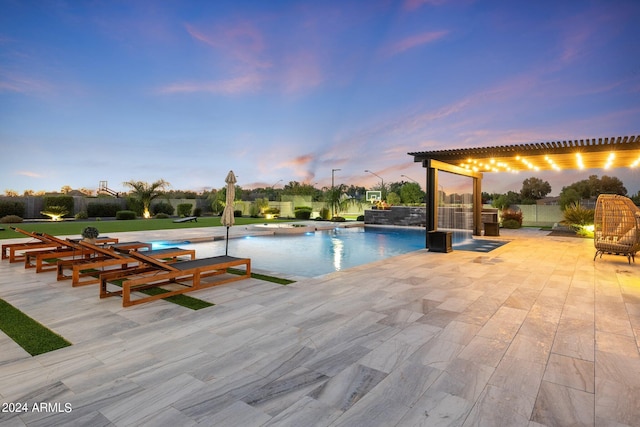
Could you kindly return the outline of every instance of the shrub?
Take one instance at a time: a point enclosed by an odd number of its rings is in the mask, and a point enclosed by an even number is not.
[[[51,219],[58,220],[60,219],[69,213],[68,209],[64,206],[60,206],[53,205],[46,207],[44,211],[39,212],[43,215],[51,217]]]
[[[142,216],[143,214],[144,207],[142,201],[134,197],[128,197],[126,203],[127,209],[135,212],[137,216]]]
[[[12,215],[22,217],[25,215],[25,204],[20,201],[0,201],[0,218],[5,216]]]
[[[94,239],[98,237],[99,233],[98,229],[94,227],[89,226],[89,227],[84,228],[81,234],[83,238],[90,239]]]
[[[388,204],[393,206],[400,205],[401,201],[401,198],[397,193],[393,192],[389,192],[386,199]]]
[[[269,200],[266,198],[256,198],[253,203],[257,206],[258,210],[258,216],[264,212],[265,210],[269,208]]]
[[[134,211],[126,210],[121,210],[116,213],[116,219],[119,220],[131,220],[136,219],[136,214]]]
[[[75,215],[75,219],[87,219],[88,217],[88,215],[86,211],[80,211]]]
[[[298,210],[294,212],[294,215],[296,219],[305,220],[309,220],[311,216],[312,212],[313,211],[300,210]]]
[[[330,220],[333,222],[344,222],[347,220],[343,217],[339,216],[335,216]]]
[[[22,223],[23,221],[24,220],[20,217],[16,215],[7,215],[1,218],[0,219],[0,223]]]
[[[160,213],[156,214],[155,217],[157,219],[166,219],[170,217],[166,213]]]
[[[508,228],[520,228],[522,225],[523,216],[522,211],[517,211],[511,210],[507,209],[509,210],[503,210],[501,215],[503,223],[503,227]],[[517,222],[518,223],[518,227],[505,227],[503,222],[513,220]]]
[[[359,215],[356,220],[359,221],[364,221],[364,215]]]
[[[173,214],[175,210],[173,206],[169,203],[165,202],[160,202],[151,206],[151,212],[153,215],[157,215],[159,213],[164,213],[168,215],[173,215]]]
[[[64,212],[63,216],[69,213],[74,211],[74,200],[72,196],[45,196],[44,199],[44,207],[43,211],[51,213],[56,212]],[[53,209],[57,209],[54,211]]]
[[[177,212],[178,216],[183,217],[191,216],[191,213],[193,205],[189,203],[182,203],[177,205]]]
[[[278,208],[268,208],[264,210],[264,214],[267,215],[273,215],[275,216],[280,214],[280,209]]]
[[[563,212],[563,219],[561,222],[561,224],[569,226],[575,229],[581,228],[585,225],[590,225],[594,224],[594,219],[595,211],[592,209],[585,208],[580,205],[580,203],[572,203],[568,206],[567,206]]]
[[[320,211],[320,218],[323,219],[327,220],[331,218],[331,213],[329,208],[323,207]]]
[[[312,211],[312,207],[296,207],[294,210],[294,215],[296,219],[306,220],[310,219]]]
[[[193,216],[200,217],[202,214],[202,208],[198,207],[196,207],[193,211]]]
[[[116,212],[122,209],[121,204],[110,203],[106,204],[100,203],[89,203],[87,206],[87,213],[89,217],[116,217]]]
[[[261,212],[261,208],[256,203],[252,203],[249,207],[249,213],[250,217],[255,218],[261,217],[260,216]]]
[[[234,210],[234,217],[242,217],[242,210]]]
[[[504,227],[502,228],[512,229],[516,229],[521,228],[521,224],[515,219],[506,219],[508,220],[503,220],[502,226]]]

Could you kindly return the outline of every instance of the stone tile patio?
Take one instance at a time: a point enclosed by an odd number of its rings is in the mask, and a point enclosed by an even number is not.
[[[125,309],[118,298],[99,300],[96,285],[72,289],[68,282],[57,282],[54,273],[34,273],[19,264],[0,263],[0,297],[74,343],[69,347],[32,358],[0,331],[0,402],[49,403],[48,411],[18,414],[0,411],[0,426],[78,425],[355,426],[638,426],[640,417],[640,262],[629,265],[625,257],[607,256],[594,262],[592,240],[550,236],[542,230],[500,230],[509,243],[489,253],[458,251],[446,254],[420,251],[285,286],[252,279],[188,294],[217,304],[197,312],[162,300]],[[172,238],[168,232],[119,233],[120,240],[152,240]],[[181,230],[179,239],[202,235],[202,229]]]

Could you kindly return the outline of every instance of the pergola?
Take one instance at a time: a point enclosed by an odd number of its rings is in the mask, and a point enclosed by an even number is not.
[[[438,173],[442,171],[473,178],[473,235],[481,235],[481,183],[484,172],[511,172],[526,171],[586,169],[597,168],[608,169],[628,167],[633,168],[640,167],[640,136],[625,136],[623,137],[599,138],[487,147],[456,149],[407,153],[414,157],[414,162],[421,162],[426,171],[426,193],[427,231],[436,231],[438,222],[437,199]]]

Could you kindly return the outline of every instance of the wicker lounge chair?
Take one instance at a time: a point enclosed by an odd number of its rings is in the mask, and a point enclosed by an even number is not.
[[[628,262],[635,261],[635,253],[640,250],[640,211],[629,198],[616,195],[602,194],[597,198],[594,221],[594,243],[596,250],[594,262],[598,255],[609,254],[623,255],[628,258]]]
[[[94,255],[90,258],[84,259],[58,260],[57,265],[57,281],[71,279],[73,287],[88,285],[100,282],[99,275],[106,272],[118,272],[133,271],[140,267],[141,262],[127,255],[126,244],[111,245],[107,247],[95,245],[82,241],[78,244],[89,250],[93,251]],[[195,250],[191,249],[184,249],[175,247],[154,250],[148,249],[143,251],[146,256],[161,260],[165,262],[175,262],[179,260],[179,257],[188,256],[192,261],[195,257]],[[123,248],[126,253],[122,253]]]
[[[137,269],[126,271],[110,273],[105,273],[100,276],[100,298],[121,295],[125,307],[223,284],[251,277],[251,261],[247,258],[238,258],[227,256],[219,256],[167,264],[147,256],[141,252],[130,251],[128,255],[142,262],[142,266]],[[132,299],[130,292],[168,285],[172,288],[165,293]],[[214,281],[200,281],[204,278],[227,273],[227,268],[245,265],[245,274],[231,276]],[[109,282],[117,282],[123,287],[119,290],[108,290]]]

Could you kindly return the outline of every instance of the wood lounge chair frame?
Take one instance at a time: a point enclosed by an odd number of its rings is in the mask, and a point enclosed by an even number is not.
[[[247,258],[238,258],[227,256],[219,256],[167,264],[163,263],[140,252],[129,252],[129,255],[141,261],[143,265],[137,270],[109,273],[105,273],[100,276],[100,298],[121,295],[123,307],[126,307],[189,292],[194,291],[249,278],[251,277],[251,260]],[[165,293],[138,298],[132,301],[131,292],[164,285],[177,285],[178,288]],[[202,282],[201,279],[208,277],[227,273],[227,268],[245,265],[245,274],[237,275],[212,282]],[[112,291],[107,289],[109,283],[116,280],[121,281],[122,290]]]
[[[87,259],[97,254],[95,249],[83,246],[70,239],[64,240],[54,236],[43,233],[43,236],[49,240],[60,245],[54,249],[30,251],[24,254],[25,268],[35,268],[37,273],[56,270],[56,261],[67,258],[78,259],[78,258]],[[140,242],[131,242],[119,243],[118,239],[105,237],[101,239],[96,239],[96,243],[109,244],[116,246],[121,245],[127,248],[151,248],[151,244]]]
[[[15,231],[36,240],[20,243],[11,243],[2,245],[2,252],[1,259],[9,259],[9,262],[12,263],[24,261],[26,252],[33,250],[54,249],[61,246],[57,243],[53,242],[38,234],[26,231],[16,227],[10,227]]]
[[[57,271],[57,281],[71,279],[73,287],[88,285],[100,282],[99,275],[108,272],[118,272],[133,271],[141,267],[141,262],[127,255],[128,250],[124,250],[125,253],[121,253],[122,247],[115,246],[109,247],[102,247],[85,242],[78,242],[82,245],[95,251],[96,255],[88,259],[59,260],[56,265]],[[155,250],[149,249],[144,251],[144,254],[155,259],[161,259],[167,262],[177,262],[179,257],[189,256],[191,260],[195,259],[195,250],[191,249],[184,249],[176,247]],[[70,274],[65,274],[66,271],[70,271]]]
[[[640,211],[629,198],[617,195],[602,194],[597,198],[594,219],[594,244],[596,251],[594,258],[594,262],[598,255],[609,254],[623,255],[627,257],[629,265],[634,260],[636,252],[640,250]]]

